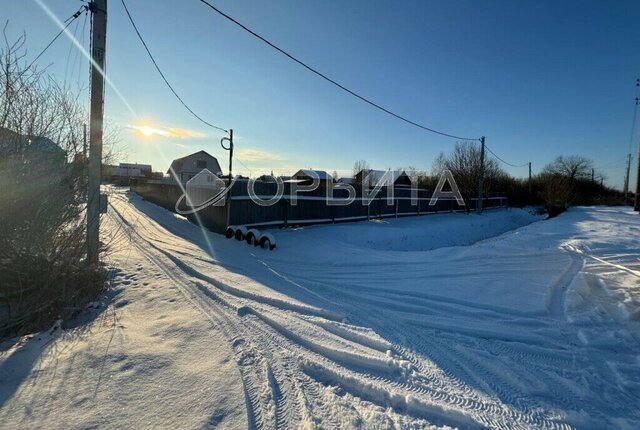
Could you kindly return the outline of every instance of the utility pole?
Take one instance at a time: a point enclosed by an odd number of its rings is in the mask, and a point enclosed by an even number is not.
[[[229,137],[225,137],[221,139],[220,143],[222,148],[225,150],[229,151],[229,184],[231,184],[232,176],[232,163],[234,143],[233,142],[233,129],[229,129]],[[227,148],[224,144],[225,141],[229,142],[229,146]]]
[[[634,211],[640,211],[640,137],[638,140],[637,169],[636,186],[634,202]],[[636,113],[639,103],[640,105],[640,98],[636,96],[635,100],[636,108]],[[640,77],[636,81],[636,87],[640,87]],[[631,133],[633,134],[634,129]],[[626,194],[625,197],[626,200]]]
[[[102,170],[102,149],[104,102],[104,76],[106,41],[107,0],[92,0],[89,4],[89,10],[92,16],[91,53],[92,61],[91,76],[90,113],[90,145],[88,176],[87,227],[87,260],[89,264],[97,264],[99,256],[100,189]]]
[[[532,164],[530,161],[528,164],[528,187],[529,203],[533,203],[531,202],[532,188]]]
[[[83,159],[86,160],[87,158],[87,125],[85,122],[83,125]]]
[[[636,188],[635,192],[634,209],[636,211],[640,211],[640,139],[639,137],[638,144],[638,153],[636,161],[637,161],[637,167]]]
[[[591,175],[591,180],[592,184],[594,183],[595,175],[595,170],[594,168],[590,169],[592,170]]]
[[[630,172],[631,159],[632,157],[630,153],[627,156],[627,164],[625,177],[624,182],[624,198],[625,204],[626,204],[628,197],[629,186]]]
[[[478,186],[478,195],[476,207],[476,211],[479,215],[482,211],[483,207],[483,194],[484,174],[485,166],[484,168],[485,160],[485,138],[483,135],[480,139],[481,145],[480,164],[480,168]]]
[[[226,209],[226,223],[228,227],[230,223],[231,205],[232,190],[231,186],[232,182],[232,164],[234,143],[233,142],[233,128],[228,131],[229,137],[223,137],[220,142],[222,148],[229,151],[229,187],[230,187],[226,196],[226,203],[225,201]],[[229,146],[227,148],[224,143],[225,141],[229,142]]]

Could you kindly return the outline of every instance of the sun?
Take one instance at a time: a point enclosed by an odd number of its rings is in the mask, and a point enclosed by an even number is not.
[[[152,134],[156,134],[156,130],[150,127],[146,126],[140,126],[138,129],[143,135],[148,137],[154,135]]]

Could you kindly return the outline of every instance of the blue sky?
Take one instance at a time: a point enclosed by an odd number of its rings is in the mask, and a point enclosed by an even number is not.
[[[609,177],[608,183],[621,187],[630,141],[636,78],[640,78],[640,1],[513,1],[509,0],[423,1],[333,0],[329,1],[285,0],[211,0],[216,6],[319,70],[377,102],[416,121],[456,135],[486,136],[488,145],[504,159],[518,165],[531,160],[535,172],[557,155],[581,154],[590,157]],[[357,159],[366,159],[373,167],[382,169],[406,166],[429,169],[436,154],[453,148],[453,140],[425,132],[381,113],[320,79],[215,14],[196,0],[128,0],[129,9],[169,80],[195,111],[212,123],[234,129],[239,162],[235,163],[235,173],[292,173],[299,168],[310,167],[347,174]],[[107,55],[107,74],[135,111],[131,113],[111,88],[106,89],[106,116],[118,126],[128,161],[154,164],[156,170],[166,170],[171,159],[205,148],[227,166],[227,154],[219,148],[220,133],[201,124],[182,108],[162,82],[132,30],[119,0],[109,0]],[[30,56],[37,54],[58,29],[35,0],[3,0],[1,18],[10,20],[9,35],[27,31]],[[74,84],[88,82],[88,64],[68,55],[70,42],[62,37],[40,60],[56,76]],[[137,125],[190,130],[189,137],[146,136],[127,127]],[[60,19],[68,18],[81,3],[74,0],[42,0]],[[512,175],[526,176],[526,168],[505,167]],[[81,33],[84,19],[80,17],[77,34]],[[631,146],[635,159],[637,140]]]

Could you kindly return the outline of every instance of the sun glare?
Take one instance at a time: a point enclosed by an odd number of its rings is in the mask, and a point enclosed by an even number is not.
[[[162,129],[157,128],[147,125],[136,125],[130,127],[138,133],[143,137],[161,136],[165,136],[168,134]]]
[[[139,131],[145,136],[150,136],[156,133],[156,132],[153,128],[144,126],[140,126],[142,127],[139,127]]]
[[[163,127],[157,128],[148,124],[134,125],[128,125],[127,127],[136,132],[136,134],[144,138],[158,136],[167,138],[188,139],[201,138],[206,136],[202,133],[197,131],[180,128],[165,128]]]

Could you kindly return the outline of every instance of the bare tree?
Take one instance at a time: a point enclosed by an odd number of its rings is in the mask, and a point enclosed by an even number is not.
[[[396,170],[400,171],[404,171],[410,179],[413,186],[423,187],[424,188],[427,181],[428,175],[426,171],[418,169],[413,166],[409,166],[405,167],[400,167]]]
[[[362,159],[355,162],[353,167],[353,171],[354,183],[361,183],[366,175],[367,174],[359,175],[360,172],[365,171],[369,171],[370,167],[368,163],[363,159]]]
[[[480,176],[480,172],[481,156],[480,149],[475,142],[465,141],[457,142],[451,154],[447,155],[440,153],[434,161],[432,171],[433,175],[438,175],[444,170],[450,170],[463,196],[468,198],[476,195]],[[507,176],[507,173],[501,169],[497,161],[493,158],[485,157],[484,169],[485,173],[484,180],[484,193],[489,192],[497,181]]]
[[[353,176],[355,177],[360,171],[365,170],[369,170],[370,168],[369,164],[363,159],[362,159],[355,162],[353,168]]]
[[[559,175],[567,178],[571,181],[579,179],[590,179],[593,166],[593,162],[588,158],[578,155],[564,156],[560,155],[552,162],[545,166],[543,173],[554,175]]]

